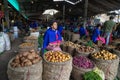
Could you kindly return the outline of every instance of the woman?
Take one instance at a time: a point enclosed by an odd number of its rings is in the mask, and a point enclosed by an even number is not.
[[[93,30],[92,40],[94,43],[98,43],[96,42],[101,41],[103,43],[105,43],[105,39],[101,37],[100,36],[100,32],[101,26],[102,25],[98,24],[97,25],[94,31]]]
[[[87,30],[83,27],[83,23],[82,25],[81,23],[79,31],[80,35],[80,38],[83,39],[87,36]]]
[[[58,30],[57,29],[57,22],[55,21],[53,22],[52,23],[51,28],[50,28],[45,32],[44,36],[43,49],[44,50],[61,50],[60,47],[59,47],[62,40],[62,38]]]

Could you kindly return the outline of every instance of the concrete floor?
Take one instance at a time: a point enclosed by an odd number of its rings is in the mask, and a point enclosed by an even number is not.
[[[22,44],[22,39],[20,38],[18,39],[16,39],[12,44],[12,49],[9,51],[5,51],[4,54],[0,54],[0,80],[8,80],[7,75],[6,71],[7,73],[7,66],[10,59],[14,57],[17,53],[14,53],[18,50],[18,46],[21,42]],[[118,76],[120,79],[120,69],[119,67]]]
[[[7,66],[10,59],[14,57],[17,53],[15,53],[18,49],[18,45],[23,41],[19,38],[20,39],[16,39],[13,43],[12,41],[12,49],[10,51],[6,51],[2,54],[0,54],[0,80],[8,80],[7,75],[6,71],[7,73]]]

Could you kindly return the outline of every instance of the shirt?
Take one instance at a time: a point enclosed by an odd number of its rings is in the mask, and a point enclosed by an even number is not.
[[[114,25],[115,27],[115,22],[111,20],[108,21],[107,20],[104,24],[105,30],[105,32],[110,32],[111,33],[113,29]]]

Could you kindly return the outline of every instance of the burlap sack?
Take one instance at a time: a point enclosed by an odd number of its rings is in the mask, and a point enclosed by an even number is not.
[[[78,41],[80,39],[80,35],[78,34],[73,33],[72,36],[72,42]]]
[[[75,57],[76,56],[84,56],[89,57],[90,55],[91,54],[95,52],[96,51],[95,48],[93,52],[82,52],[78,50],[80,49],[76,49]]]
[[[68,50],[67,51],[72,57],[76,51],[74,50],[76,49],[71,46],[68,46]]]
[[[92,71],[95,67],[91,69],[78,68],[77,66],[73,65],[72,76],[73,79],[76,80],[83,80],[83,75],[87,72]]]
[[[120,51],[115,49],[113,49],[113,53],[120,57]]]
[[[21,47],[19,45],[19,50],[17,51],[22,52],[29,51],[35,49],[33,50],[37,51],[37,46],[35,45],[33,46]]]
[[[48,62],[44,57],[43,68],[43,80],[70,80],[70,76],[72,69],[72,58],[68,61],[64,62],[60,62],[56,63]]]
[[[101,69],[105,74],[105,79],[108,80],[114,80],[116,76],[118,71],[119,61],[119,57],[116,58],[118,59],[113,60],[109,60],[95,59],[95,58],[91,56],[91,57],[93,61],[99,69]]]
[[[43,69],[42,64],[42,59],[40,62],[28,67],[24,67],[12,68],[10,64],[13,60],[15,58],[11,59],[9,63],[8,62],[8,67],[7,71],[8,77],[9,80],[42,80],[42,73]]]
[[[68,52],[68,46],[67,46],[63,44],[62,47],[62,51],[67,52]]]

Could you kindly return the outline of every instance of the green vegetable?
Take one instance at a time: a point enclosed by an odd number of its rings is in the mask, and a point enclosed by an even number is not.
[[[84,77],[83,75],[84,79],[85,80],[102,80],[102,78],[97,74],[93,71],[92,71],[85,73]]]
[[[43,43],[43,35],[40,35],[38,38],[39,47],[42,47]]]

